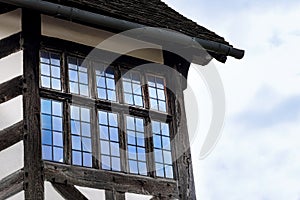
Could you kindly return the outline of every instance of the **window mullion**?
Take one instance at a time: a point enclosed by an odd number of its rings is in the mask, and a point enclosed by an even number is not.
[[[149,176],[154,177],[155,167],[155,163],[153,151],[154,147],[153,146],[153,139],[151,125],[151,121],[150,117],[146,117],[148,118],[145,118],[145,135],[146,153],[148,173]]]
[[[127,135],[125,122],[126,120],[126,115],[122,112],[123,113],[119,113],[119,133],[120,145],[121,163],[121,171],[128,173],[129,171],[128,165],[127,142]]]
[[[115,78],[116,88],[116,92],[117,102],[119,102],[123,104],[124,104],[125,101],[124,100],[123,86],[122,83],[122,74],[120,68],[120,66],[116,66],[114,67],[115,73]]]
[[[142,75],[141,78],[142,91],[143,99],[145,106],[146,109],[150,109],[150,104],[149,93],[147,81],[146,73],[142,72],[141,75]]]
[[[92,156],[93,168],[99,169],[100,167],[100,162],[99,164],[100,158],[100,154],[99,137],[99,131],[100,131],[98,127],[98,111],[96,105],[95,107],[91,109],[91,128],[92,146]]]

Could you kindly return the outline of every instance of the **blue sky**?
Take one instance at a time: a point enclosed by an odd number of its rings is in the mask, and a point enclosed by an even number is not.
[[[192,139],[192,149],[197,195],[199,199],[212,200],[237,200],[242,199],[269,200],[280,200],[284,199],[295,200],[300,200],[300,158],[299,154],[300,140],[300,69],[299,64],[300,59],[298,47],[300,43],[300,2],[295,0],[285,1],[281,0],[261,1],[232,0],[228,1],[178,0],[165,0],[170,6],[191,19],[222,36],[236,47],[247,50],[243,60],[237,60],[229,58],[226,65],[213,61],[223,81],[226,98],[226,118],[221,138],[215,148],[207,158],[199,160],[199,145],[202,141],[210,120],[203,118],[203,115],[211,118],[211,104],[206,92],[198,91],[199,107],[205,114],[199,114],[201,128],[197,137]],[[192,74],[196,71],[192,68],[189,75],[189,83],[203,89],[203,83]]]

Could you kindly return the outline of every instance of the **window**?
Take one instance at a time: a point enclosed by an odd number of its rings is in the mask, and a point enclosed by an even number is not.
[[[42,140],[42,155],[43,159],[48,160],[59,162],[63,162],[64,161],[63,156],[63,141],[62,108],[62,103],[60,102],[55,101],[46,99],[41,99],[41,118]]]
[[[126,118],[127,123],[126,124],[127,137],[128,145],[128,151],[129,172],[131,173],[143,175],[147,175],[146,156],[145,140],[144,127],[144,120],[140,118],[128,116]]]
[[[156,110],[162,111],[165,112],[167,111],[166,107],[166,103],[165,88],[164,80],[165,79],[154,76],[150,76],[149,74],[148,79],[148,86],[150,101],[150,108]]]
[[[89,96],[89,91],[88,78],[87,67],[85,66],[83,66],[83,60],[81,59],[76,58],[72,57],[68,57],[69,77],[69,81],[70,93],[74,94],[78,94],[84,96]]]
[[[56,90],[61,90],[61,82],[60,77],[61,79],[60,68],[60,55],[55,53],[45,52],[47,51],[41,51],[40,56],[40,63],[41,81],[41,85],[42,87]]]
[[[43,50],[40,54],[40,78],[42,150],[44,160],[109,171],[123,172],[138,175],[174,179],[173,172],[172,152],[170,144],[171,139],[169,128],[169,123],[158,119],[171,119],[172,115],[168,111],[168,107],[165,81],[162,75],[152,74],[134,69],[128,71],[128,67],[121,64],[113,64],[109,66],[92,60],[84,61],[73,53],[63,52],[59,54]],[[116,80],[121,80],[121,84],[116,84]],[[152,168],[155,172],[149,172]]]
[[[117,171],[121,171],[120,160],[119,134],[118,123],[117,114],[103,111],[99,111],[98,113],[99,119],[100,141],[100,145],[101,165],[102,169]]]
[[[143,107],[144,105],[142,93],[141,81],[140,74],[136,72],[128,72],[122,75],[124,76],[122,77],[123,81],[123,87],[125,103],[129,104],[130,105],[134,105]]]
[[[88,108],[72,105],[71,108],[71,129],[72,151],[72,163],[75,165],[85,166],[88,167],[92,167],[92,147],[91,134],[90,115],[90,111]]]
[[[171,178],[173,178],[173,174],[172,159],[170,138],[169,129],[169,125],[165,123],[156,121],[152,121],[152,131],[153,137],[154,151],[155,163],[156,175],[160,177]]]
[[[113,68],[109,67],[110,68],[106,68],[103,66],[100,68],[102,69],[96,70],[96,76],[97,90],[97,94],[98,98],[106,100],[115,101],[116,101],[116,92],[114,76],[114,72]]]

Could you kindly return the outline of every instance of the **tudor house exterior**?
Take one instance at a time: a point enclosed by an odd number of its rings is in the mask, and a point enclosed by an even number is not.
[[[95,189],[105,191],[105,197],[95,196],[99,199],[125,199],[125,193],[149,195],[154,199],[176,199],[191,200],[196,199],[191,156],[183,94],[186,87],[187,73],[192,62],[206,66],[213,58],[224,63],[228,55],[241,59],[245,52],[234,48],[221,37],[188,19],[178,13],[159,0],[148,1],[134,0],[130,1],[120,0],[46,0],[0,0],[0,67],[1,71],[0,80],[0,112],[3,119],[0,123],[0,161],[7,159],[0,167],[0,199],[5,199],[17,194],[19,199],[53,199],[47,190],[51,186],[65,199],[89,199],[80,187]],[[110,41],[117,33],[135,28],[142,30],[138,39],[122,36]],[[201,45],[206,51],[196,52],[189,40]],[[162,41],[157,42],[152,38],[156,33]],[[151,39],[146,41],[142,38],[149,33]],[[9,115],[19,119],[10,120]],[[2,109],[10,106],[10,110]]]

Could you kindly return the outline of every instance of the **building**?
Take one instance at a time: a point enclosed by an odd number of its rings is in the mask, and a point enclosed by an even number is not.
[[[153,199],[181,199],[185,200],[196,199],[194,185],[192,166],[184,105],[183,91],[186,87],[186,80],[189,67],[192,62],[205,65],[214,58],[221,62],[225,62],[228,55],[240,59],[244,56],[244,51],[233,47],[221,37],[188,19],[178,13],[159,0],[148,1],[136,0],[131,1],[117,0],[110,1],[102,0],[84,0],[80,1],[66,0],[35,1],[31,0],[0,0],[0,24],[2,33],[0,43],[0,60],[17,52],[22,52],[21,73],[9,80],[1,81],[0,90],[0,103],[4,104],[22,95],[23,120],[0,131],[0,153],[16,143],[23,146],[23,166],[15,172],[0,180],[0,197],[4,199],[24,190],[24,199],[44,199],[44,181],[50,182],[64,199],[87,199],[76,186],[105,190],[106,199],[125,199],[126,192],[153,196]]]

